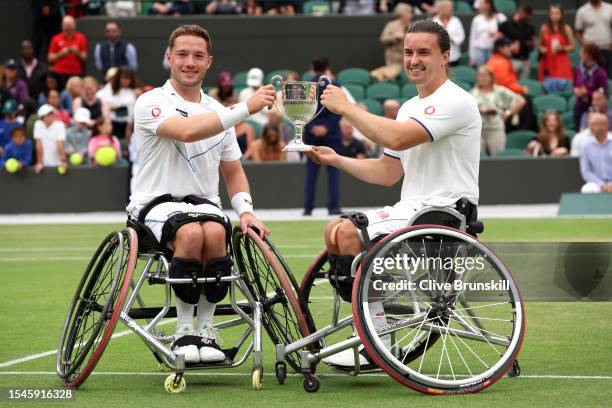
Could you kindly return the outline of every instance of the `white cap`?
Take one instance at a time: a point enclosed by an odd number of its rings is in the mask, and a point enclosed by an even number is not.
[[[247,86],[252,87],[258,87],[262,86],[264,77],[264,74],[262,70],[258,68],[252,68],[248,71],[246,81]]]
[[[42,118],[53,112],[54,112],[54,108],[50,105],[49,104],[45,104],[38,108],[37,114],[39,118]]]
[[[74,118],[75,122],[85,123],[87,124],[90,122],[91,118],[90,111],[87,109],[82,107],[78,109],[77,109],[74,115]]]

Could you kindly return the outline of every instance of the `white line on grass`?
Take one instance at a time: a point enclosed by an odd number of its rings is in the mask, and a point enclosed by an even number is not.
[[[79,261],[90,260],[92,257],[83,257],[71,256],[61,257],[63,256],[43,257],[31,256],[29,257],[20,257],[0,258],[0,263],[5,262],[36,262],[45,261],[49,262],[70,261]],[[316,254],[290,254],[288,255],[283,255],[283,258],[287,259],[298,258],[305,258],[314,259],[316,256]]]

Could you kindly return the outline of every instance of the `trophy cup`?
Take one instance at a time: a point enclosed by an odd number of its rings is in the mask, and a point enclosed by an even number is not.
[[[320,76],[318,82],[298,81],[284,81],[280,75],[276,75],[271,79],[271,83],[276,87],[281,87],[283,109],[277,108],[289,122],[291,122],[295,129],[295,137],[284,149],[284,151],[291,152],[306,152],[311,150],[311,146],[304,144],[302,138],[304,126],[314,119],[324,108],[316,112],[318,101],[319,87],[326,86],[332,82],[330,78],[324,75]]]

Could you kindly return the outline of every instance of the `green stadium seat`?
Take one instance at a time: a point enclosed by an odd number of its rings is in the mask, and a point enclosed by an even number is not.
[[[408,80],[407,78],[404,70],[403,68],[398,76],[397,81],[400,86],[400,87],[410,82]]]
[[[580,62],[580,50],[578,46],[577,46],[575,50],[568,54],[571,62],[572,67],[573,67],[577,66]]]
[[[473,88],[473,85],[467,82],[463,81],[455,81],[456,85],[460,86],[460,87],[470,93]]]
[[[573,111],[569,111],[562,114],[561,117],[563,125],[566,130],[575,130],[574,127]]]
[[[353,97],[356,100],[360,100],[365,98],[365,90],[363,86],[356,84],[345,84],[347,85],[343,85],[350,93]]]
[[[542,83],[536,80],[528,79],[526,80],[519,80],[519,83],[524,86],[526,86],[529,90],[529,94],[533,97],[539,96],[543,94],[544,92],[543,88]]]
[[[247,71],[242,71],[235,73],[233,76],[233,81],[234,87],[239,87],[237,86],[246,87],[246,83]]]
[[[372,99],[364,99],[356,102],[361,103],[363,103],[367,108],[370,113],[381,116],[383,114],[383,110],[382,105],[378,100]]]
[[[410,83],[406,83],[402,88],[402,92],[401,94],[403,98],[411,98],[419,94],[415,84]]]
[[[393,83],[386,83],[382,82],[380,83],[375,83],[369,86],[366,91],[366,95],[368,99],[375,99],[381,101],[381,102],[387,99],[392,99],[400,97],[400,90],[399,86]]]
[[[533,104],[535,112],[538,115],[548,110],[555,110],[560,113],[564,113],[567,109],[567,104],[566,99],[562,97],[557,95],[541,95],[533,98]]]
[[[517,9],[516,4],[513,0],[494,0],[495,8],[496,6],[497,11],[504,14],[509,15],[513,14],[516,10]]]
[[[279,76],[284,77],[289,70],[287,69],[278,69],[272,71],[267,74],[264,81],[264,85],[269,84],[271,83],[271,79],[276,75],[281,75]]]
[[[455,13],[461,13],[472,14],[475,12],[474,11],[471,6],[467,3],[461,0],[455,0],[453,3],[453,9]]]
[[[144,16],[148,15],[148,12],[150,8],[151,8],[154,2],[154,0],[144,0],[141,2],[140,15]]]
[[[344,85],[351,83],[353,84],[357,84],[367,87],[371,81],[369,73],[367,70],[360,68],[348,68],[339,72],[337,78],[340,83]]]
[[[608,82],[608,96],[611,97],[612,97],[612,79],[609,79]]]
[[[459,65],[463,66],[467,66],[469,62],[469,53],[465,52],[463,52],[459,60]]]
[[[520,149],[521,151],[527,147],[527,145],[537,134],[536,132],[529,130],[516,130],[508,133],[506,139],[506,149]]]
[[[461,81],[466,82],[472,85],[476,82],[476,71],[474,68],[466,66],[456,66],[451,69],[451,78],[455,81]]]
[[[485,150],[481,150],[480,155],[481,158],[485,157],[489,157],[489,155]]]
[[[258,138],[260,138],[262,134],[262,128],[261,124],[251,119],[247,119],[246,122],[247,123],[253,127],[255,133],[255,137]]]
[[[303,5],[303,14],[307,15],[322,16],[331,13],[331,7],[329,1],[319,0],[308,0]]]
[[[495,157],[526,157],[526,156],[525,152],[521,149],[511,148],[500,151],[495,154]]]
[[[314,75],[313,75],[312,71],[309,70],[304,72],[303,73],[301,76],[301,80],[304,81],[309,81],[312,79]]]

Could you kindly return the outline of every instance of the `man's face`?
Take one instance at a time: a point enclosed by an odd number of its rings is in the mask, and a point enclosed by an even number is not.
[[[594,92],[592,96],[592,104],[596,109],[597,107],[597,111],[602,113],[606,113],[608,109],[608,103],[605,96],[602,92]]]
[[[593,114],[592,118],[589,124],[590,132],[599,140],[604,140],[607,138],[608,126],[608,120],[606,116],[602,114]]]
[[[353,127],[351,123],[344,120],[340,122],[340,126],[343,138],[343,139],[348,140],[352,139],[353,131]]]
[[[28,42],[23,42],[20,49],[20,54],[23,60],[28,61],[32,60],[33,56],[33,49],[32,45]]]
[[[66,16],[62,21],[62,30],[65,35],[70,36],[75,32],[76,28],[76,23],[73,17],[69,16]]]
[[[268,123],[270,127],[278,127],[281,123],[282,118],[275,111],[271,110],[268,114]]]
[[[410,24],[412,20],[412,12],[410,11],[406,11],[400,16],[400,20],[402,24],[402,25],[406,26],[410,25]]]
[[[55,121],[55,116],[56,118],[55,112],[51,112],[42,118],[43,123],[48,127],[51,126],[54,121]]]
[[[391,119],[396,119],[400,107],[398,103],[385,103],[383,106],[384,116]]]
[[[511,58],[512,54],[511,47],[510,45],[505,45],[498,48],[498,53],[499,53],[509,58]]]
[[[518,18],[521,23],[527,23],[531,20],[531,16],[524,11],[522,10],[520,10],[516,13],[518,13]]]
[[[105,35],[106,39],[110,42],[116,42],[119,37],[121,33],[119,28],[117,24],[113,23],[110,23],[106,25],[105,31]]]
[[[167,57],[171,68],[171,75],[174,80],[180,84],[187,87],[197,86],[199,87],[212,63],[213,58],[209,55],[206,41],[200,37],[189,35],[184,35],[177,38],[174,43],[174,47],[170,50]]]
[[[25,133],[21,131],[17,131],[13,134],[12,139],[12,140],[16,145],[20,146],[24,144],[26,137]]]
[[[448,62],[449,52],[442,53],[438,45],[437,39],[437,35],[432,33],[410,33],[405,36],[404,43],[404,67],[408,77],[411,82],[417,85],[425,85],[440,78],[445,72],[445,67]]]

